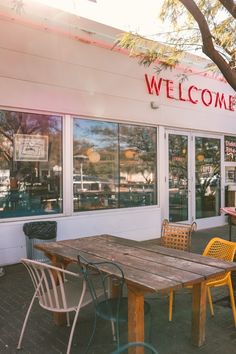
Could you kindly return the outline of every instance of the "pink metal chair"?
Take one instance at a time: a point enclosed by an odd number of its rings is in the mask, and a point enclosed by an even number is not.
[[[79,282],[80,275],[76,273],[44,263],[27,259],[22,259],[22,261],[29,273],[35,289],[35,291],[27,311],[21,332],[18,344],[17,349],[21,349],[21,344],[31,310],[35,299],[37,298],[41,307],[47,311],[65,313],[67,316],[67,325],[70,326],[69,313],[74,311],[75,314],[70,334],[66,354],[70,353],[73,336],[75,327],[79,313],[81,307],[86,305],[92,301],[90,296],[87,298],[88,293],[86,293],[86,283],[84,280],[81,287],[81,282]]]

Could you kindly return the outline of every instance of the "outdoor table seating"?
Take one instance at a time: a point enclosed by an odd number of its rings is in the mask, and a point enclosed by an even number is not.
[[[38,244],[34,247],[43,251],[51,258],[52,262],[59,263],[66,265],[71,262],[78,263],[78,253],[93,262],[102,261],[109,261],[117,263],[122,269],[128,292],[128,342],[144,342],[144,295],[149,292],[158,292],[162,290],[178,289],[188,285],[193,285],[192,298],[192,340],[193,344],[200,347],[205,343],[206,297],[206,283],[215,276],[222,275],[229,271],[236,269],[236,264],[232,262],[228,262],[187,252],[154,245],[150,248],[144,245],[140,242],[109,235],[94,236],[48,243]],[[143,353],[143,348],[130,348],[128,353]],[[101,267],[100,270],[106,272],[106,268]]]

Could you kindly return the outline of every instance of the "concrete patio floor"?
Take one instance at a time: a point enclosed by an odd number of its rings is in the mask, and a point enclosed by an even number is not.
[[[236,330],[234,326],[232,314],[227,297],[227,290],[221,288],[213,292],[215,317],[211,318],[208,307],[207,309],[206,330],[206,344],[200,348],[194,347],[191,343],[191,292],[186,289],[177,292],[175,298],[175,305],[172,323],[168,322],[168,296],[161,294],[147,296],[146,300],[150,303],[152,315],[149,341],[155,346],[160,354],[213,354],[219,354],[236,353]],[[54,354],[65,353],[70,330],[69,328],[54,325],[51,314],[42,310],[35,302],[29,321],[23,341],[23,349],[17,352],[16,348],[23,320],[33,292],[31,282],[26,269],[20,264],[5,267],[6,274],[0,278],[0,353],[13,354]],[[71,354],[83,354],[92,330],[93,320],[93,306],[89,305],[81,310],[75,333]],[[93,343],[88,354],[109,354],[116,348],[112,342],[110,324],[100,320]],[[192,239],[192,251],[200,254],[211,237],[217,236],[228,239],[228,226],[194,232]],[[122,329],[122,339],[126,342],[126,328]],[[233,226],[233,240],[236,240],[236,231]]]

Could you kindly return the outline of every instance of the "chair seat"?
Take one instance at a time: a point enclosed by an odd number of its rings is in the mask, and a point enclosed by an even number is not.
[[[115,321],[117,320],[117,308],[119,299],[115,298],[111,298],[109,299],[101,301],[97,306],[96,311],[96,312],[98,316],[106,320],[110,320]],[[127,322],[128,318],[128,298],[123,296],[120,300],[118,321],[121,322]],[[150,311],[150,305],[146,302],[144,302],[144,314],[147,315]]]
[[[231,275],[231,272],[228,272],[223,275],[214,277],[212,280],[211,280],[207,282],[207,286],[211,286],[209,287],[216,286],[221,286],[221,285],[226,283],[228,279]]]
[[[43,294],[43,298],[42,299],[39,295],[39,303],[41,307],[45,309],[50,311],[65,312],[70,312],[75,311],[76,308],[78,304],[78,300],[81,295],[82,289],[82,283],[78,281],[70,281],[66,280],[64,284],[64,288],[66,301],[66,307],[64,307],[61,294],[59,290],[55,292],[55,289],[51,289]],[[81,305],[81,307],[83,307],[87,305],[93,301],[89,292],[86,292],[84,296],[83,301]],[[45,299],[49,298],[51,299],[51,304],[46,305],[45,303]],[[56,293],[57,295],[58,304],[56,304],[56,300],[55,295]],[[60,287],[59,285],[55,288],[59,289]]]

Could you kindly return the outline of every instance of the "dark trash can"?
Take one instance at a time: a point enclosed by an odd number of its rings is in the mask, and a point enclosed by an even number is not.
[[[34,248],[34,245],[41,243],[48,242],[52,242],[56,241],[57,231],[57,222],[55,221],[41,221],[37,222],[29,222],[24,224],[23,226],[23,230],[26,236],[26,244],[27,258],[38,261],[43,262],[47,262],[49,261],[48,257],[45,256],[44,253]]]

